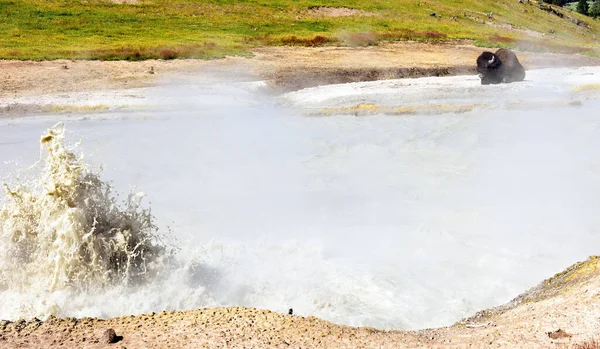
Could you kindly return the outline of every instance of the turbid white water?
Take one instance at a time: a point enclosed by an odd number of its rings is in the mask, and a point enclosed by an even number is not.
[[[277,96],[265,96],[255,89],[258,84],[202,84],[187,86],[169,84],[143,91],[147,108],[95,114],[51,116],[0,120],[0,157],[4,181],[36,183],[41,163],[27,172],[26,168],[40,158],[39,137],[59,119],[65,121],[69,145],[81,140],[79,147],[91,169],[103,168],[98,177],[111,183],[124,200],[132,185],[146,193],[159,233],[171,234],[179,250],[171,262],[165,262],[151,279],[141,283],[99,282],[97,287],[45,287],[36,282],[24,289],[2,284],[0,318],[42,316],[106,316],[222,305],[245,305],[317,316],[340,323],[388,328],[418,328],[446,325],[483,308],[501,304],[570,264],[597,252],[600,194],[599,118],[600,96],[594,85],[600,78],[599,68],[541,70],[528,72],[527,82],[495,86],[480,86],[477,77],[427,78],[325,86]],[[20,275],[6,259],[0,261],[6,279]]]

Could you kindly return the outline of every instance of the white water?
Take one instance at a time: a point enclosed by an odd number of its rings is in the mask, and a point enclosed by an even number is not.
[[[103,168],[102,179],[112,181],[117,192],[126,194],[132,185],[147,193],[160,230],[171,229],[180,250],[176,264],[146,286],[115,286],[86,293],[67,289],[51,292],[41,288],[1,290],[0,318],[43,316],[108,316],[221,305],[246,305],[286,312],[292,306],[296,314],[317,316],[339,323],[390,328],[417,328],[447,325],[484,308],[503,303],[563,268],[598,251],[600,172],[599,96],[597,90],[575,92],[576,87],[600,80],[599,68],[529,71],[526,83],[481,87],[476,77],[427,78],[340,85],[310,89],[275,97],[262,95],[249,84],[169,85],[145,91],[149,109],[107,113],[0,120],[0,161],[11,161],[2,167],[2,177],[13,181],[15,171],[26,168],[39,158],[38,137],[58,119],[64,119],[72,141],[79,140],[87,162]],[[440,104],[486,104],[466,113],[356,116],[348,115],[306,116],[327,107],[348,107],[369,102],[383,107]],[[579,100],[580,107],[567,104]]]

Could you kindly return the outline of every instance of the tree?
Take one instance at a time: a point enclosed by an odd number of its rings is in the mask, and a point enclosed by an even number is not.
[[[567,2],[567,0],[543,0],[543,2],[555,5],[562,6],[566,4]]]
[[[587,0],[579,0],[576,7],[576,11],[582,14],[586,15],[588,14],[589,6],[587,2]]]
[[[595,18],[600,17],[600,0],[595,0],[592,5],[589,12],[589,15]]]

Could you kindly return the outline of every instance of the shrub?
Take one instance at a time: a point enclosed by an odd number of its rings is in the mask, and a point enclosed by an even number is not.
[[[544,0],[545,3],[547,3],[560,6],[564,6],[568,1],[569,0]]]
[[[589,6],[587,2],[587,0],[579,0],[576,7],[576,11],[582,14],[586,15],[588,14]]]
[[[592,5],[589,11],[589,14],[590,16],[595,18],[600,17],[600,0],[595,0]]]

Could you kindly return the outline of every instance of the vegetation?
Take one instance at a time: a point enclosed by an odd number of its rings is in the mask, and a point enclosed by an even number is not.
[[[588,0],[584,2],[579,0],[574,2],[568,2],[563,6],[566,8],[586,15],[591,17],[596,18],[600,17],[600,0],[594,0],[596,1]],[[587,11],[585,10],[587,5]]]
[[[564,6],[567,2],[566,0],[544,0],[545,3],[547,3],[560,6]]]
[[[593,17],[594,18],[600,17],[600,0],[595,0],[597,1],[594,1],[589,11],[589,16]]]
[[[294,45],[311,46],[334,45],[372,45],[382,41],[409,40],[436,41],[470,39],[483,46],[502,46],[572,52],[591,47],[600,28],[600,24],[562,8],[526,0],[519,1],[513,0],[365,0],[332,1],[312,0],[129,0],[124,2],[115,0],[0,0],[0,59],[54,59],[58,58],[111,60],[118,59],[138,60],[152,58],[170,59],[191,57],[214,58],[230,55],[247,54],[251,48],[263,45]],[[329,16],[320,14],[319,6],[342,6],[361,11],[351,16]]]
[[[586,15],[588,14],[589,6],[587,0],[579,0],[576,7],[577,12]]]

